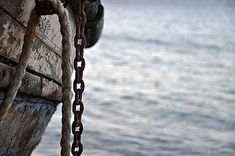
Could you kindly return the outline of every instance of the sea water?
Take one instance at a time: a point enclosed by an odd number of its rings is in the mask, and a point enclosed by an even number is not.
[[[85,55],[87,63],[85,73],[86,90],[84,94],[85,112],[83,116],[84,130],[83,138],[84,148],[84,156],[218,156],[235,156],[235,0],[229,0],[121,0],[105,0],[105,24],[102,37],[96,46],[86,51]],[[59,142],[61,129],[61,109],[59,106],[39,144],[32,156],[58,156],[60,151]]]

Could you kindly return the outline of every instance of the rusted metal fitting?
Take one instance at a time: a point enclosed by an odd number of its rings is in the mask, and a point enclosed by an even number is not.
[[[51,5],[49,1],[47,0],[35,0],[36,6],[36,11],[38,15],[50,15],[55,14],[54,10],[53,10]]]

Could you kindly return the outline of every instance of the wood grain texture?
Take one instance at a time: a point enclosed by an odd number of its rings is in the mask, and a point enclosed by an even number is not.
[[[51,102],[38,98],[34,98],[26,96],[18,95],[17,96],[5,120],[0,125],[0,156],[30,156],[33,150],[39,143],[47,125],[50,120],[52,115],[56,111],[57,102]],[[0,101],[1,101],[4,93],[0,92]]]
[[[42,40],[49,46],[53,49],[61,56],[61,42],[62,38],[60,34],[60,29],[57,15],[52,15],[48,16],[42,16],[39,27],[38,28],[38,37]],[[28,21],[31,10],[35,7],[35,3],[34,0],[9,0],[7,1],[0,1],[0,7],[5,11],[17,21],[26,27],[27,25],[27,21]],[[73,18],[71,9],[68,7],[69,13],[70,11],[69,17],[70,15],[70,21],[72,25],[72,30],[74,30],[75,26]]]
[[[23,27],[8,15],[4,12],[0,15],[1,20],[0,21],[0,55],[5,57],[15,62],[18,62],[19,57],[21,53],[23,44],[23,39],[25,32],[25,28]],[[51,49],[43,42],[38,38],[36,38],[33,48],[33,51],[31,56],[29,60],[28,67],[32,70],[42,74],[51,78],[57,81],[57,82],[61,82],[61,57]]]
[[[30,58],[28,68],[34,71],[42,74],[60,83],[61,83],[61,74],[62,76],[61,67],[61,42],[62,38],[60,32],[60,27],[57,15],[53,15],[51,16],[42,16],[40,23],[37,29],[36,38],[33,50],[33,54]],[[12,0],[8,1],[0,1],[0,18],[0,55],[17,62],[21,52],[23,43],[23,38],[25,33],[27,22],[30,12],[34,6],[34,1],[28,0]],[[71,38],[71,43],[73,43],[73,39],[75,32],[75,26],[72,14],[69,14],[71,27],[71,34],[74,34]],[[72,50],[75,51],[74,47],[72,45]],[[10,7],[12,6],[18,6],[16,7]]]
[[[62,90],[61,86],[58,85],[52,81],[46,79],[26,72],[26,73],[22,81],[21,88],[20,86],[19,93],[29,95],[33,97],[41,97],[48,100],[59,101],[61,101],[62,97]],[[2,63],[0,63],[0,88],[6,88],[9,86],[10,82],[10,78],[13,74],[14,70],[14,68],[9,66]]]

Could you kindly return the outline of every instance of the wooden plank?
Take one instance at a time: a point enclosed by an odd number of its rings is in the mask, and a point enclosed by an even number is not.
[[[23,39],[25,31],[25,28],[18,23],[4,12],[2,11],[0,14],[0,35],[1,33],[0,40],[0,55],[5,57],[16,62],[17,62],[21,52],[23,44]],[[61,82],[61,74],[62,76],[61,67],[61,60],[60,56],[51,49],[43,42],[40,39],[36,38],[35,43],[33,49],[33,53],[30,58],[28,67],[32,70],[42,74],[57,81],[57,82]]]
[[[52,49],[59,55],[61,56],[61,44],[62,38],[60,34],[60,29],[57,15],[51,15],[49,16],[42,16],[38,29],[37,36],[48,46]],[[35,5],[35,1],[33,0],[10,0],[6,1],[0,1],[0,7],[10,14],[10,16],[11,16],[20,23],[26,27],[27,25],[27,21],[28,21],[31,10],[33,9]],[[72,14],[72,10],[68,7],[69,12],[70,12],[69,16],[70,18],[71,28],[75,33],[75,27],[74,18]]]
[[[23,2],[23,0],[1,0],[0,3],[0,7],[6,9],[7,13],[8,12],[14,17],[20,16],[19,12],[23,12],[22,11],[24,8],[21,7]]]
[[[45,99],[56,101],[61,101],[62,97],[62,88],[58,85],[52,81],[46,79],[26,72],[26,73],[22,81],[21,88],[20,86],[19,93],[20,93],[38,97],[42,97]],[[0,63],[0,88],[6,88],[9,86],[10,82],[10,78],[12,77],[14,72],[14,68],[2,63]]]
[[[0,1],[0,7],[16,20],[20,23],[26,27],[27,26],[27,22],[29,18],[31,10],[32,10],[35,5],[35,4],[34,0],[10,0],[6,1]],[[53,30],[51,23],[53,23],[58,24],[57,19],[52,18],[49,16],[45,17],[43,17],[40,22],[40,25],[38,29],[39,30],[38,33],[40,37],[46,44],[52,48],[59,54],[61,53],[59,43],[61,43],[61,36],[59,36],[59,33],[52,34],[48,35],[46,35],[50,29],[55,32],[59,32],[58,29],[59,27],[55,25],[54,24]]]

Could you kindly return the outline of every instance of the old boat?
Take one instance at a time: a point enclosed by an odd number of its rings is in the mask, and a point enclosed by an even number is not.
[[[28,64],[27,71],[23,79],[21,86],[15,99],[6,117],[0,124],[0,155],[5,156],[9,155],[26,156],[30,155],[40,141],[43,133],[47,125],[56,109],[57,106],[61,101],[61,40],[60,29],[57,15],[53,15],[51,16],[42,16],[39,25],[37,29],[36,38],[33,48],[33,53],[30,58]],[[12,75],[19,60],[22,48],[24,35],[31,10],[35,7],[35,2],[31,0],[2,0],[0,3],[0,100],[2,101],[5,91],[9,85]],[[88,0],[86,10],[88,21],[86,27],[87,47],[94,45],[98,39],[101,33],[103,25],[103,8],[99,0],[91,2]],[[69,10],[70,22],[72,26],[71,33],[74,34],[75,28],[73,13],[73,8],[70,4],[66,8]]]

